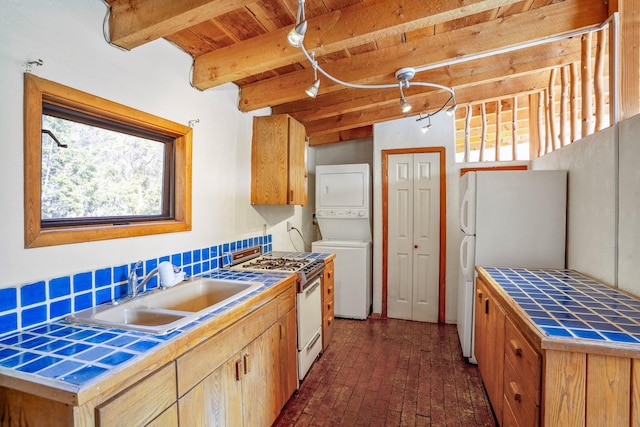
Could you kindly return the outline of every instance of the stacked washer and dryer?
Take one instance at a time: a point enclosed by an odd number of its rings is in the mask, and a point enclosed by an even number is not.
[[[372,257],[371,226],[371,205],[370,168],[368,164],[349,164],[345,165],[321,165],[316,167],[316,217],[323,240],[312,242],[312,251],[320,253],[332,253],[336,255],[334,262],[334,317],[357,319],[366,319],[371,312],[372,300],[372,285],[371,262]]]

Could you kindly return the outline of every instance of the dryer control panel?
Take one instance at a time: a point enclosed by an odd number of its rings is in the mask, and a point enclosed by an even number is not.
[[[333,218],[338,219],[359,219],[368,218],[368,210],[364,209],[320,209],[316,211],[317,218],[325,218],[329,219]]]

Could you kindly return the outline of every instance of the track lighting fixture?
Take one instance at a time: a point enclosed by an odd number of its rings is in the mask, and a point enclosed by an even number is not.
[[[316,79],[313,83],[312,85],[308,86],[305,90],[306,94],[310,97],[315,99],[318,93],[320,83],[319,79]]]
[[[421,121],[425,119],[428,119],[428,124],[422,126],[421,129],[422,133],[425,134],[429,131],[432,125],[431,123],[431,119],[430,119],[432,114],[427,114],[424,118],[420,112],[419,118],[415,120],[417,121]]]
[[[287,35],[287,39],[290,44],[295,47],[299,47],[302,45],[307,28],[307,21],[305,20],[295,26]]]
[[[360,84],[345,82],[331,75],[318,65],[313,52],[310,55],[303,43],[305,34],[307,30],[307,22],[305,17],[304,4],[305,0],[298,0],[298,5],[296,23],[287,36],[287,40],[292,46],[300,48],[303,53],[312,66],[314,71],[314,82],[305,91],[309,97],[315,98],[318,93],[320,82],[317,75],[318,71],[330,80],[336,83],[347,87],[359,89],[381,89],[392,88],[398,86],[400,91],[400,103],[402,113],[408,113],[413,108],[404,95],[403,88],[407,89],[410,85],[410,80],[416,75],[416,69],[412,68],[401,68],[394,74],[399,83],[377,84]],[[421,82],[413,82],[413,85],[431,87],[449,92],[450,96],[446,102],[435,112],[429,114],[426,118],[441,111],[451,102],[453,103],[451,107],[447,109],[447,113],[454,114],[456,106],[454,91],[452,88],[435,83]],[[430,127],[430,123],[426,127],[423,131],[424,133]]]
[[[315,54],[313,51],[311,54],[312,59],[312,63],[314,71],[314,81],[312,85],[308,86],[305,90],[306,93],[309,97],[314,98],[317,96],[320,84],[320,80],[318,79],[317,72],[317,63],[315,60]]]

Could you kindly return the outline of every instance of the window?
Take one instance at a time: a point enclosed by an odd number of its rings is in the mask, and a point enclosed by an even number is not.
[[[191,128],[28,74],[25,74],[25,247],[36,247],[191,230]]]

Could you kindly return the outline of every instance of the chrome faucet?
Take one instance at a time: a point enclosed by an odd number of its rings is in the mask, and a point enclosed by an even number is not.
[[[158,268],[153,269],[138,285],[138,279],[137,270],[142,264],[142,260],[139,260],[135,265],[131,271],[128,278],[128,289],[127,294],[128,298],[134,298],[138,296],[139,290],[145,286],[156,273],[158,273]]]

